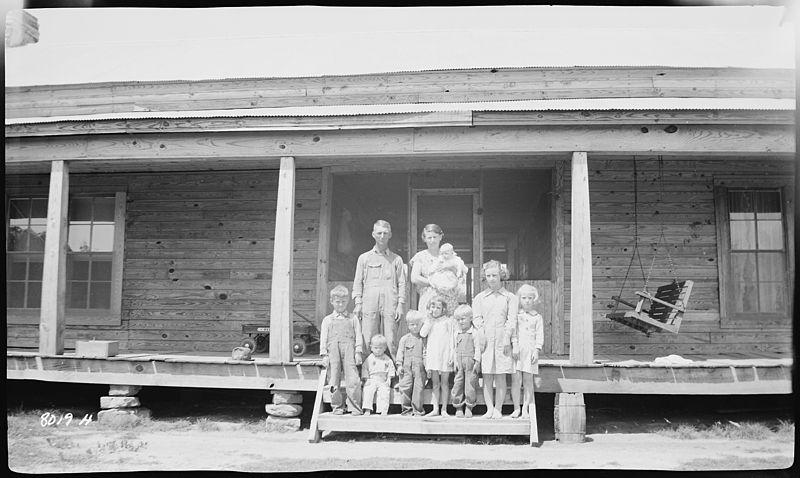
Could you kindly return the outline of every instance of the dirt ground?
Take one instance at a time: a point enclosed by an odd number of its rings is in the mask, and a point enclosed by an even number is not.
[[[100,430],[90,425],[53,428],[46,433],[9,441],[9,467],[14,471],[25,473],[50,473],[108,471],[195,470],[216,470],[266,472],[372,469],[488,469],[574,468],[585,469],[713,470],[746,470],[787,468],[792,465],[794,444],[778,440],[676,439],[650,433],[609,433],[588,435],[586,444],[564,444],[551,440],[544,441],[539,448],[530,448],[524,439],[445,438],[433,440],[423,437],[378,437],[374,435],[330,434],[319,443],[309,443],[307,429],[294,433],[269,433],[244,430],[232,422],[206,422],[206,427],[219,430],[160,431]]]
[[[788,397],[647,397],[587,396],[587,442],[567,445],[554,440],[552,395],[537,396],[541,447],[529,447],[527,437],[437,437],[342,433],[328,433],[320,443],[308,443],[309,418],[304,412],[301,431],[289,433],[265,432],[264,395],[202,391],[140,392],[143,403],[149,404],[154,416],[145,426],[118,429],[96,422],[79,426],[77,417],[70,425],[42,426],[37,414],[47,409],[39,397],[48,396],[59,402],[61,412],[71,409],[76,416],[96,410],[94,389],[80,388],[45,394],[42,390],[8,391],[8,465],[11,470],[23,473],[64,473],[110,471],[148,471],[217,470],[257,472],[394,469],[517,469],[742,470],[785,470],[793,465],[795,436],[770,432],[781,421],[794,419]],[[707,437],[697,433],[682,436],[663,432],[681,426],[695,430],[709,430],[720,424],[742,424],[759,422],[767,433],[742,439]],[[81,397],[63,408],[66,397]],[[308,411],[312,403],[303,403]]]

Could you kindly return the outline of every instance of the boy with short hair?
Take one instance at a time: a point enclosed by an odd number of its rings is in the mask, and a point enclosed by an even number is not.
[[[347,398],[347,409],[353,415],[361,415],[361,384],[357,368],[362,362],[362,344],[360,323],[354,314],[347,312],[347,306],[349,302],[349,290],[342,285],[338,285],[330,291],[330,302],[333,307],[334,311],[323,319],[321,326],[320,345],[320,354],[323,358],[323,366],[330,370],[329,382],[331,393],[331,403],[334,415],[342,415],[345,409],[345,405],[340,388],[342,375],[344,375]]]
[[[401,415],[424,416],[423,403],[423,390],[427,376],[424,366],[425,344],[419,332],[426,317],[418,310],[409,310],[406,316],[406,320],[409,332],[400,339],[397,352],[396,365],[400,379],[399,388],[402,395],[401,406]]]
[[[374,401],[376,406],[375,412],[384,415],[388,414],[392,378],[396,375],[394,362],[386,353],[388,346],[388,340],[382,335],[378,334],[372,337],[370,344],[371,353],[364,362],[362,368],[362,377],[365,381],[362,394],[363,399],[362,410],[365,415],[371,415]]]
[[[467,303],[457,307],[454,313],[454,318],[457,325],[452,336],[453,343],[452,347],[455,370],[454,383],[451,395],[452,403],[456,411],[456,417],[472,418],[472,409],[476,403],[477,397],[478,379],[481,363],[481,355],[486,344],[481,340],[480,331],[472,326],[472,309]]]

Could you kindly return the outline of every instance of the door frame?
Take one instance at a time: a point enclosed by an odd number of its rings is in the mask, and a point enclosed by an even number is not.
[[[472,280],[472,293],[480,289],[480,274],[476,273],[483,262],[483,224],[481,188],[409,188],[409,218],[408,229],[409,259],[418,252],[419,232],[417,228],[418,217],[417,210],[419,196],[472,196],[473,253]],[[412,293],[410,299],[412,305],[416,306],[416,295]]]

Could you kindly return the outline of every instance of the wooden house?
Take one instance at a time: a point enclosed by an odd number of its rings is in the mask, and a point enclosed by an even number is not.
[[[94,382],[314,390],[317,361],[296,360],[291,353],[292,323],[304,316],[317,325],[328,310],[327,292],[334,283],[351,284],[357,255],[371,247],[370,229],[376,218],[390,221],[394,233],[389,246],[406,260],[421,246],[418,236],[424,223],[437,222],[472,270],[492,257],[509,264],[513,289],[521,282],[535,283],[542,293],[546,333],[542,391],[606,393],[790,393],[795,213],[795,71],[793,66],[701,66],[690,62],[665,66],[513,66],[496,65],[226,79],[75,81],[62,84],[13,84],[6,87],[5,190],[7,241],[7,337],[9,378]],[[652,290],[675,279],[694,282],[678,333],[645,333],[607,319],[616,294],[631,302],[646,284]],[[254,369],[232,372],[220,365],[242,338],[245,324],[271,324],[270,351]],[[88,362],[70,354],[77,340],[118,340],[123,359]],[[675,354],[706,365],[687,369],[647,367],[656,358]],[[220,367],[200,372],[189,357]],[[147,359],[170,375],[151,373]],[[481,287],[474,273],[470,291]],[[634,367],[613,366],[634,359]]]

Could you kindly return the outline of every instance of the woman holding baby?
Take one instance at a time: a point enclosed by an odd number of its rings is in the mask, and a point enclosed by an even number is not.
[[[434,297],[439,296],[445,300],[448,314],[452,314],[459,301],[459,295],[463,272],[465,268],[462,261],[452,252],[452,247],[444,247],[445,251],[441,251],[443,232],[440,226],[436,224],[429,224],[424,227],[421,236],[428,249],[417,252],[411,260],[411,282],[416,285],[419,296],[418,310],[426,310],[430,300]],[[453,279],[452,271],[458,270],[457,280]]]

